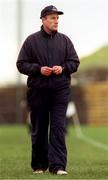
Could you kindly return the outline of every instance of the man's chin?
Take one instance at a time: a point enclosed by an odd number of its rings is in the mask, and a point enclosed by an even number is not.
[[[57,28],[53,28],[52,31],[53,32],[57,31],[59,29]]]

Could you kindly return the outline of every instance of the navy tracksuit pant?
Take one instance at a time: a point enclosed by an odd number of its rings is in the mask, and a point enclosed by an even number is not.
[[[31,166],[33,170],[37,169],[41,169],[46,170],[48,167],[50,172],[55,172],[59,169],[61,169],[65,170],[67,161],[67,153],[65,141],[65,137],[66,119],[66,112],[68,103],[69,95],[69,88],[64,88],[66,89],[56,90],[37,90],[29,89],[28,94],[28,101],[31,113],[31,122],[32,128],[31,132],[32,146],[32,157]]]

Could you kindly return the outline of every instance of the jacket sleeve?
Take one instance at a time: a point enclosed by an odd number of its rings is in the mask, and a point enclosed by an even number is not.
[[[38,73],[40,73],[40,68],[41,68],[38,63],[34,63],[33,60],[32,55],[32,51],[31,47],[30,40],[27,38],[22,46],[21,50],[20,50],[16,64],[18,69],[20,73],[30,76],[30,75],[34,75]]]
[[[69,38],[68,37],[66,44],[66,54],[65,63],[63,65],[63,70],[66,74],[70,74],[76,72],[78,67],[80,63],[79,59],[73,44]]]

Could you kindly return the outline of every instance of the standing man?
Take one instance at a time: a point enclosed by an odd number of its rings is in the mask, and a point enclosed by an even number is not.
[[[59,15],[63,15],[63,12],[57,10],[55,6],[51,5],[44,8],[41,12],[41,17],[42,23],[41,30],[29,36],[25,41],[20,51],[17,62],[17,67],[20,73],[22,73],[28,76],[27,84],[28,86],[27,98],[30,109],[30,113],[32,129],[31,131],[32,147],[32,157],[31,166],[34,173],[41,173],[45,172],[48,167],[50,172],[60,175],[66,175],[67,152],[66,148],[65,139],[66,117],[66,113],[68,102],[70,90],[70,75],[75,72],[76,72],[79,65],[79,59],[72,43],[70,39],[66,35],[62,34],[57,31],[58,27],[58,23]],[[49,134],[48,129],[50,123]]]

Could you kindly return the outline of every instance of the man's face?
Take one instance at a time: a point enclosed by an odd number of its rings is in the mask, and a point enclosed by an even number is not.
[[[58,21],[59,17],[57,13],[53,13],[55,14],[51,14],[46,16],[42,18],[43,26],[50,31],[57,31],[58,27]]]

